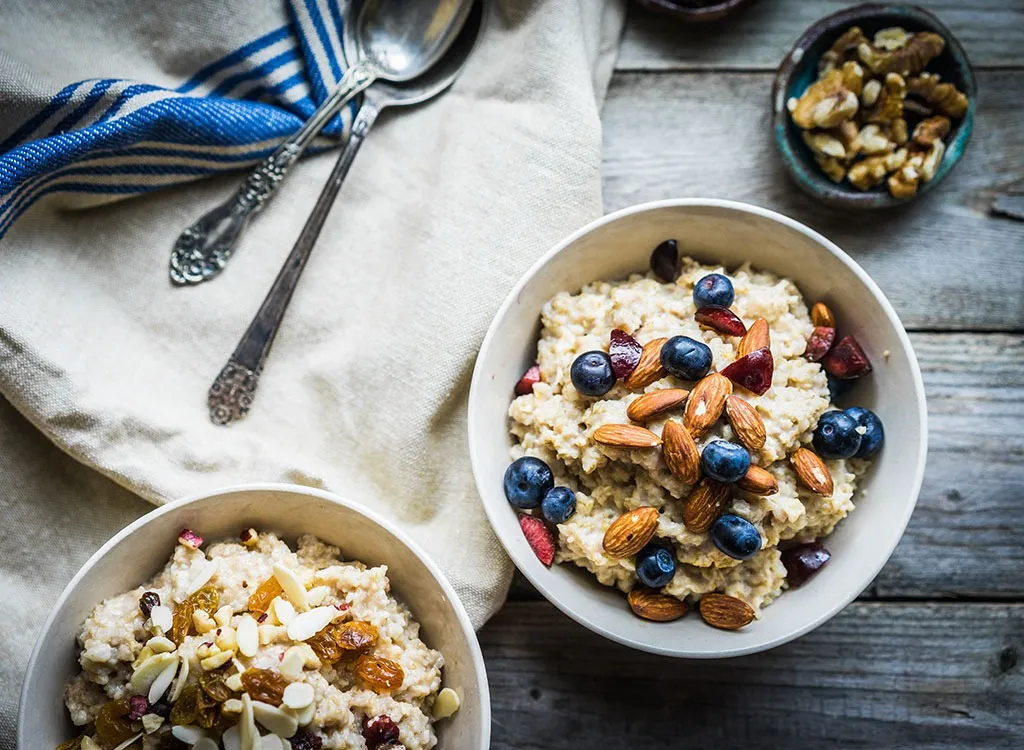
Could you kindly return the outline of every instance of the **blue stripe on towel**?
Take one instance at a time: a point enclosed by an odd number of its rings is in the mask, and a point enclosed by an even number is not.
[[[0,152],[4,151],[25,138],[57,111],[65,104],[74,92],[78,89],[82,82],[77,82],[68,85],[61,89],[41,111],[29,119],[0,145]]]
[[[216,73],[240,62],[250,56],[288,37],[292,32],[290,25],[286,24],[263,35],[201,69],[176,90],[180,93],[188,93],[207,80]]]

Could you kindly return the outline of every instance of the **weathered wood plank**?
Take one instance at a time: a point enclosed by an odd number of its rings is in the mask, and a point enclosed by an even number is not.
[[[863,747],[917,750],[936,748],[1019,748],[1024,725],[1021,699],[1024,677],[1018,658],[1024,646],[1024,605],[883,604],[856,603],[814,633],[764,654],[716,662],[677,661],[635,652],[594,635],[546,603],[510,603],[480,633],[491,686],[493,717],[492,749],[498,750],[551,750],[592,747],[638,750],[684,747],[705,748]]]
[[[929,407],[930,427],[930,454],[919,502],[903,540],[868,592],[866,598],[929,598],[1024,599],[1024,546],[1020,542],[1020,529],[1024,527],[1024,336],[1000,334],[912,334],[912,340],[923,371]],[[539,594],[523,579],[516,577],[510,597],[514,599],[539,599]]]
[[[617,65],[619,70],[774,69],[805,29],[820,18],[857,3],[851,0],[763,0],[728,22],[711,26],[685,25],[633,5],[630,11]],[[978,67],[1011,67],[1024,65],[1024,3],[1019,0],[927,0],[919,3],[936,13],[960,40],[973,64]]]
[[[1024,177],[1024,88],[1019,73],[1004,71],[980,74],[981,102],[973,141],[962,162],[941,186],[924,198],[898,210],[859,214],[841,213],[827,209],[800,193],[788,178],[771,137],[769,123],[769,73],[654,74],[628,73],[614,77],[603,115],[605,142],[603,170],[606,209],[611,210],[644,201],[680,196],[729,198],[765,205],[797,218],[830,237],[859,261],[886,292],[909,329],[949,329],[1024,330],[1024,263],[1020,262],[1024,223],[988,214],[991,198],[1005,186]]]

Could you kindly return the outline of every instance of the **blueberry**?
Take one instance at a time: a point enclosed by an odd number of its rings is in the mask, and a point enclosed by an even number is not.
[[[651,542],[636,555],[635,566],[637,576],[644,585],[653,588],[660,588],[668,584],[672,579],[675,573],[676,563],[671,550],[661,544]]]
[[[663,345],[660,356],[662,366],[671,374],[683,380],[698,380],[704,377],[710,369],[712,362],[712,353],[709,347],[704,343],[685,336],[676,336],[671,338]]]
[[[750,456],[746,449],[738,444],[722,440],[713,440],[704,447],[701,456],[701,463],[704,473],[716,481],[726,483],[736,482],[744,476],[750,467]]]
[[[820,418],[812,438],[813,446],[820,456],[827,459],[843,459],[853,457],[858,451],[862,443],[861,435],[857,431],[858,423],[856,419],[842,411],[833,410],[825,413]]]
[[[548,491],[543,498],[541,505],[541,510],[545,519],[553,524],[563,523],[574,515],[576,508],[576,498],[574,492],[566,487],[558,486]]]
[[[731,282],[725,275],[714,273],[703,277],[695,284],[693,292],[693,300],[698,309],[710,305],[715,305],[727,308],[734,302],[734,290]]]
[[[842,380],[826,374],[830,398],[833,403],[837,403],[841,399],[851,390],[855,382],[854,380]]]
[[[741,560],[747,560],[754,556],[761,548],[761,535],[755,526],[747,520],[733,514],[725,514],[718,518],[712,526],[710,533],[713,542],[718,549],[730,557]]]
[[[580,393],[587,396],[601,396],[608,392],[616,384],[616,378],[612,368],[612,363],[609,355],[601,351],[591,351],[582,354],[575,359],[570,370],[570,376],[573,384]]]
[[[509,503],[520,509],[530,509],[538,507],[547,493],[553,488],[554,484],[553,474],[547,464],[536,458],[528,456],[517,459],[507,469],[504,476],[504,491]]]
[[[846,414],[855,419],[859,426],[867,429],[862,436],[859,450],[854,454],[856,458],[869,458],[875,455],[881,448],[884,441],[884,430],[882,422],[878,416],[870,410],[862,407],[852,407],[845,410]]]

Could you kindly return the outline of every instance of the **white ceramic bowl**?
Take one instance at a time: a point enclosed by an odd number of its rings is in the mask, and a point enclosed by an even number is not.
[[[918,365],[903,327],[879,288],[851,258],[827,239],[793,220],[763,208],[729,201],[688,199],[647,203],[605,216],[569,236],[540,259],[514,288],[498,312],[482,344],[471,386],[468,423],[470,450],[477,486],[491,524],[517,566],[541,593],[558,608],[593,631],[631,647],[676,657],[719,658],[761,651],[789,641],[827,621],[866,588],[885,563],[901,537],[916,502],[925,466],[927,431],[924,389]],[[668,238],[677,238],[682,253],[732,269],[748,261],[757,267],[794,280],[808,301],[827,300],[845,332],[855,333],[874,365],[874,373],[859,383],[845,402],[869,407],[880,415],[886,427],[886,445],[860,486],[856,509],[825,542],[833,555],[828,567],[803,587],[786,592],[763,611],[762,619],[737,632],[716,631],[693,614],[671,623],[651,623],[632,615],[621,592],[601,585],[587,572],[570,564],[544,568],[528,546],[502,490],[503,473],[510,461],[507,413],[515,382],[535,358],[540,309],[557,291],[577,291],[589,281],[623,279],[631,273],[648,271],[651,249]]]
[[[344,559],[359,560],[369,565],[386,564],[393,593],[410,607],[414,616],[421,624],[423,641],[444,654],[443,685],[455,688],[461,697],[462,707],[453,717],[436,724],[440,748],[485,750],[489,747],[490,703],[484,663],[476,636],[464,608],[439,569],[415,543],[385,519],[332,493],[294,485],[256,484],[228,488],[186,498],[158,508],[122,530],[89,559],[64,590],[42,630],[29,664],[19,711],[18,750],[52,748],[75,735],[63,703],[63,686],[77,671],[76,633],[92,608],[106,598],[138,586],[164,566],[181,528],[192,528],[210,541],[236,538],[241,528],[252,527],[281,534],[291,545],[302,533],[312,533],[340,548]]]

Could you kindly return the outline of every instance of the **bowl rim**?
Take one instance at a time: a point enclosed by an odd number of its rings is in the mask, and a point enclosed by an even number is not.
[[[805,29],[782,59],[773,78],[771,116],[772,135],[786,171],[802,192],[828,206],[859,210],[891,209],[909,204],[936,188],[962,159],[972,136],[977,105],[977,82],[972,65],[958,38],[935,13],[919,5],[868,2],[841,9],[814,22]],[[895,198],[880,186],[864,192],[842,190],[825,175],[801,150],[800,138],[792,136],[786,100],[786,92],[793,77],[800,66],[817,62],[804,60],[805,50],[821,38],[863,21],[876,20],[895,23],[910,21],[941,35],[947,44],[943,52],[950,54],[959,75],[963,78],[962,87],[968,99],[968,108],[960,122],[956,124],[937,173],[933,179],[921,185],[915,194],[907,198]]]
[[[918,500],[925,470],[928,442],[927,408],[924,385],[918,361],[907,333],[884,293],[853,258],[826,237],[800,222],[770,209],[743,202],[711,198],[678,198],[647,202],[624,208],[591,221],[556,244],[539,258],[524,274],[511,290],[495,315],[482,342],[474,368],[469,395],[467,424],[471,463],[480,501],[496,535],[517,568],[548,601],[569,617],[593,632],[630,648],[675,658],[708,659],[727,658],[765,651],[792,641],[825,623],[851,603],[874,579],[887,562],[902,538]],[[574,610],[551,594],[540,575],[539,560],[527,558],[531,565],[521,564],[516,551],[506,546],[498,521],[498,513],[508,512],[509,505],[487,502],[484,490],[496,481],[493,477],[482,476],[480,448],[487,436],[477,434],[477,401],[485,379],[483,360],[494,344],[498,327],[523,290],[552,259],[581,238],[603,227],[626,217],[662,209],[678,207],[719,208],[753,215],[770,220],[803,234],[827,250],[852,271],[876,299],[908,356],[920,420],[918,426],[921,438],[917,453],[917,470],[912,484],[913,490],[899,522],[899,535],[874,565],[864,568],[857,585],[834,606],[788,633],[762,644],[697,652],[685,649],[650,645],[627,638]],[[601,585],[594,581],[587,585]]]
[[[24,673],[17,716],[17,749],[23,749],[21,729],[25,724],[28,708],[26,701],[30,675],[34,672],[43,645],[43,641],[68,598],[91,568],[123,540],[155,519],[199,501],[240,492],[263,491],[286,492],[324,500],[360,514],[390,533],[409,549],[427,569],[451,602],[463,634],[468,643],[481,700],[481,750],[489,748],[491,725],[491,710],[488,677],[479,641],[463,603],[439,567],[411,537],[383,516],[361,504],[329,491],[295,484],[278,482],[255,482],[232,485],[196,492],[154,508],[120,530],[91,555],[67,584],[53,605],[40,630]]]
[[[755,3],[758,0],[721,0],[705,6],[685,6],[673,0],[637,0],[639,5],[654,12],[673,17],[687,23],[710,23],[725,19]]]

